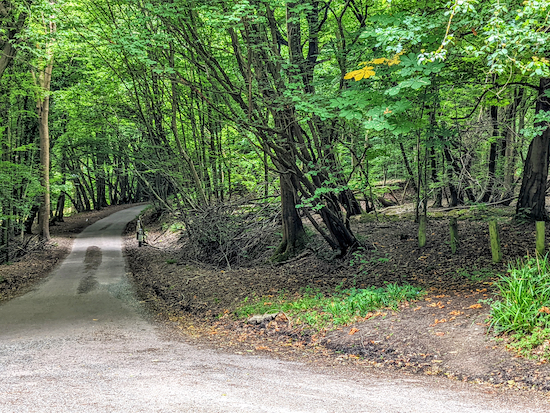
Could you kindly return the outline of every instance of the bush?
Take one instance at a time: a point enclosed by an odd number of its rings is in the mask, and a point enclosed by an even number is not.
[[[499,291],[500,300],[491,303],[491,312],[490,327],[497,333],[512,333],[527,334],[532,333],[536,328],[543,329],[550,327],[550,266],[547,256],[543,258],[528,258],[523,261],[519,259],[515,265],[511,265],[508,271],[508,275],[502,276],[496,284]]]

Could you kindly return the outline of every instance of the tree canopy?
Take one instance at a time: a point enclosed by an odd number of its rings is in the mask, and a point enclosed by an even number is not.
[[[10,0],[0,2],[0,218],[5,246],[13,236],[30,231],[38,213],[42,235],[48,237],[47,225],[62,218],[66,208],[82,211],[122,203],[151,201],[170,211],[185,210],[226,202],[245,195],[257,202],[281,199],[282,239],[273,259],[284,259],[296,254],[306,241],[305,219],[341,257],[361,245],[350,227],[349,217],[390,202],[383,195],[398,181],[415,190],[417,217],[425,213],[430,201],[435,206],[517,201],[517,214],[531,219],[544,220],[550,138],[549,4],[545,1],[462,0],[413,2],[408,0],[159,0],[130,2],[118,0]]]

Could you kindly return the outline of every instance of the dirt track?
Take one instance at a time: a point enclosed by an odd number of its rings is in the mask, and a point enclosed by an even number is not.
[[[183,340],[165,327],[149,321],[139,303],[134,300],[131,288],[125,277],[125,267],[121,251],[121,234],[125,226],[140,210],[142,206],[121,211],[88,227],[75,241],[72,252],[46,282],[34,291],[0,306],[0,412],[274,412],[543,412],[548,411],[547,401],[537,396],[520,393],[510,393],[434,378],[380,375],[348,368],[316,368],[300,363],[291,363],[264,357],[233,355],[200,348]]]

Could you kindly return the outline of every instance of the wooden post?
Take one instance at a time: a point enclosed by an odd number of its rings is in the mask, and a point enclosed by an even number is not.
[[[419,218],[418,240],[418,244],[420,248],[424,247],[426,244],[426,226],[427,220],[425,215],[421,215]]]
[[[493,262],[497,263],[502,260],[502,256],[500,240],[497,223],[495,220],[489,221],[489,228],[492,256]]]
[[[450,232],[450,242],[451,250],[452,254],[455,254],[457,250],[458,238],[458,227],[457,218],[455,217],[451,217],[453,218],[450,218],[449,228]]]
[[[536,224],[536,250],[538,254],[542,257],[545,255],[545,222],[543,221],[537,221]]]
[[[138,241],[138,246],[141,247],[143,243],[144,239],[144,232],[141,220],[139,217],[137,221],[136,232],[136,237]]]

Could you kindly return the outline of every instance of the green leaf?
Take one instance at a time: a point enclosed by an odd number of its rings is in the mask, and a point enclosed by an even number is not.
[[[398,85],[399,86],[395,86],[387,90],[386,91],[385,93],[391,96],[393,96],[397,95],[401,91],[401,87]]]

